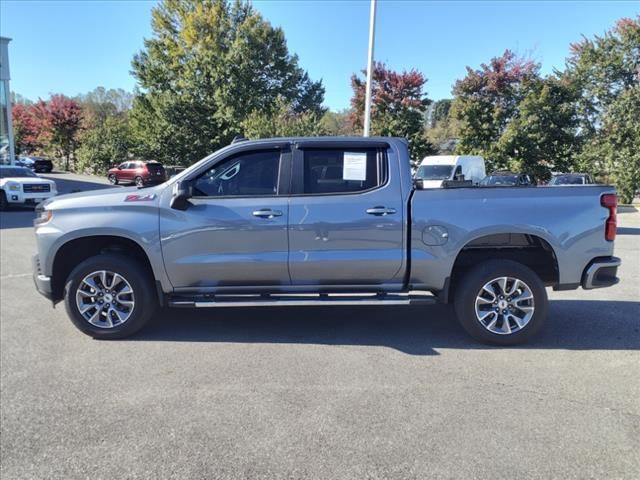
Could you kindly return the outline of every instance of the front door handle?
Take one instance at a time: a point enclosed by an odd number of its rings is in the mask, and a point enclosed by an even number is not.
[[[381,206],[375,206],[377,207],[370,208],[366,210],[366,213],[372,215],[380,216],[384,216],[396,213],[396,210],[392,208],[388,208]]]
[[[282,216],[283,212],[279,210],[265,209],[259,209],[261,210],[256,210],[252,212],[253,216],[269,219],[276,217]]]

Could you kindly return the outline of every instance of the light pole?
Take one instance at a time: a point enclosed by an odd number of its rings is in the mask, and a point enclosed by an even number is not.
[[[371,0],[370,9],[369,41],[368,52],[367,76],[366,83],[365,114],[364,123],[364,129],[363,136],[368,137],[370,133],[371,101],[372,87],[373,65],[375,30],[376,8],[376,0]]]

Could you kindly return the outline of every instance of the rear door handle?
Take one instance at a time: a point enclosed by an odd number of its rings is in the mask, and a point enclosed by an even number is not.
[[[396,210],[392,208],[388,208],[381,206],[375,206],[377,207],[370,208],[366,210],[366,213],[372,215],[380,216],[384,216],[396,213]]]
[[[283,212],[279,210],[265,209],[259,209],[261,210],[256,210],[252,212],[253,216],[269,219],[276,217],[282,216]]]

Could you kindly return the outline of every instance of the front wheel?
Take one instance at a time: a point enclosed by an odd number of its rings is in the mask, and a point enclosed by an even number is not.
[[[544,284],[537,274],[523,264],[507,260],[491,260],[482,263],[466,274],[454,293],[454,307],[459,321],[465,330],[474,338],[484,343],[496,345],[513,345],[525,342],[532,338],[542,326],[546,318],[548,306],[548,301]]]
[[[150,278],[146,275],[144,266],[126,256],[114,254],[100,254],[83,261],[69,275],[65,289],[65,305],[67,313],[74,325],[84,333],[98,339],[115,339],[124,338],[133,334],[145,326],[156,310],[157,300]]]
[[[108,181],[113,185],[117,185],[118,183],[118,182],[117,178],[115,174],[109,174],[108,177]]]

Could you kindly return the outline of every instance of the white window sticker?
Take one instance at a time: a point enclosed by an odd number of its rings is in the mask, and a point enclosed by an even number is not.
[[[367,153],[359,152],[344,152],[343,175],[343,180],[348,180],[365,181],[366,179]]]

